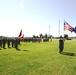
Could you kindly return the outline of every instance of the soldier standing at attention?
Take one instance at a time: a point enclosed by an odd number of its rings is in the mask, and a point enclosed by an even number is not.
[[[7,39],[8,48],[10,48],[10,38]]]
[[[62,36],[60,36],[59,43],[59,53],[61,54],[63,52],[64,46],[64,40]]]
[[[18,47],[18,38],[15,38],[15,49],[18,50],[19,50]]]
[[[3,38],[3,49],[7,49],[5,47],[6,42],[6,38]]]
[[[16,39],[12,38],[11,43],[12,41],[12,47],[14,47],[14,40]]]
[[[2,47],[2,38],[0,38],[0,51]]]

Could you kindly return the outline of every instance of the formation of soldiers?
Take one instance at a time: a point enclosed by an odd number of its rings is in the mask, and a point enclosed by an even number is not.
[[[12,48],[12,47],[16,49],[17,50],[19,50],[18,46],[20,43],[20,39],[18,38],[0,38],[0,51],[2,49],[6,49],[6,44],[8,48]]]

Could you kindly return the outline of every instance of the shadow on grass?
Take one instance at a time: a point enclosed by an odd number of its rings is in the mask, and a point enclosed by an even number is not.
[[[28,52],[30,51],[28,50],[22,50]]]
[[[72,56],[76,56],[75,53],[65,52],[61,53],[64,55]]]
[[[11,49],[11,47],[9,47],[7,48]]]
[[[21,51],[21,49],[16,49],[17,51]]]
[[[19,44],[20,47],[22,44]]]
[[[2,49],[6,49],[8,48],[4,48]]]

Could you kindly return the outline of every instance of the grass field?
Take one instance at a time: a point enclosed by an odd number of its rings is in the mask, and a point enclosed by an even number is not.
[[[20,51],[18,51],[13,48],[10,49],[6,48],[8,49],[4,49],[0,50],[0,75],[76,75],[76,54],[75,56],[76,52],[76,42],[75,38],[74,40],[66,40],[64,44],[64,52],[63,54],[59,54],[58,47],[58,40],[55,39],[51,42],[43,42],[37,43],[39,42],[34,43],[30,42],[21,42],[21,45],[18,47],[22,50]],[[74,54],[72,57],[71,54],[74,53]]]

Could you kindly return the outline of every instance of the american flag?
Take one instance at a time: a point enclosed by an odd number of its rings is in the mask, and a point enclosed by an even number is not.
[[[64,30],[70,30],[68,31],[73,32],[74,30],[74,29],[71,25],[66,22],[64,22]]]

